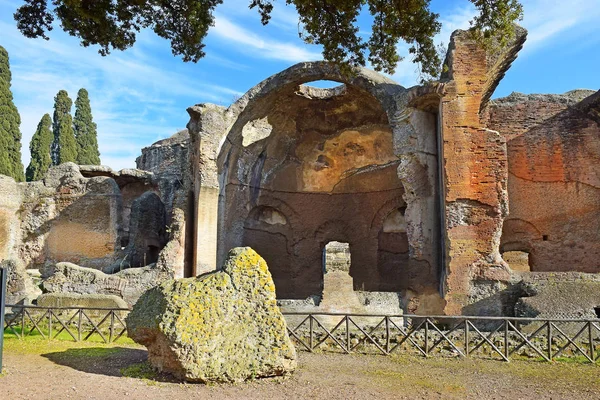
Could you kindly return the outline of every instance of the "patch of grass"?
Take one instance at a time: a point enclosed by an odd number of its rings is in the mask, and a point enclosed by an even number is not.
[[[371,374],[377,376],[385,378],[398,379],[403,379],[405,376],[405,374],[395,371],[387,370],[383,370],[377,369],[379,370],[372,371]]]
[[[25,340],[36,339],[41,339],[48,338],[48,330],[43,328],[41,330],[27,328],[23,331],[19,328],[14,328],[15,333],[11,330],[5,330],[4,335],[5,339],[21,339]],[[57,335],[56,334],[60,329],[54,329],[52,336],[52,340],[61,341],[67,341],[74,342],[73,338],[69,333],[64,330]],[[101,343],[105,343],[103,338],[98,333],[94,333],[84,342]],[[134,341],[123,334],[117,341],[113,342],[124,345],[135,345]],[[87,336],[88,332],[82,332],[82,340]],[[77,337],[77,332],[72,329],[72,333]],[[103,332],[106,338],[108,338],[108,333]]]
[[[112,347],[144,348],[136,344],[131,340],[108,344],[101,342],[88,341],[74,342],[71,337],[71,341],[44,338],[40,335],[35,335],[27,336],[22,339],[18,338],[13,335],[12,337],[8,336],[5,337],[4,346],[4,351],[20,354],[42,354],[50,352],[56,352],[65,351],[71,349],[86,349],[83,353],[91,357],[100,357],[106,355],[105,351],[117,351]]]
[[[148,362],[144,362],[140,363],[134,364],[121,369],[120,373],[125,377],[150,380],[151,379],[156,379],[158,376],[157,372],[152,368]]]
[[[377,386],[382,386],[392,390],[402,387],[408,387],[412,388],[417,387],[428,390],[445,393],[462,393],[466,391],[466,387],[451,376],[442,375],[428,376],[421,373],[405,372],[407,373],[391,370],[385,370],[377,369],[368,373],[377,380]]]
[[[163,385],[159,382],[160,374],[152,368],[148,362],[141,362],[143,363],[138,363],[119,369],[122,376],[141,380],[149,386],[161,386]]]

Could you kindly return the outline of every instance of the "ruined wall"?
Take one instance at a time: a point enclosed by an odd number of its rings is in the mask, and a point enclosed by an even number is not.
[[[116,172],[105,166],[78,166],[72,163],[66,163],[50,169],[43,180],[17,184],[12,179],[0,176],[0,229],[5,232],[0,243],[0,261],[10,267],[10,302],[32,301],[41,293],[26,272],[27,269],[40,270],[44,279],[55,274],[55,265],[60,262],[71,262],[83,270],[94,271],[99,270],[109,273],[129,268],[151,264],[156,269],[145,275],[144,282],[132,280],[127,286],[139,291],[140,286],[155,284],[165,277],[172,276],[173,249],[164,251],[166,240],[166,214],[164,206],[156,194],[151,173],[137,170],[124,170]],[[130,203],[131,216],[123,211],[124,198]],[[127,246],[123,246],[129,239],[130,229],[124,229],[124,220],[131,229],[132,240]],[[128,271],[127,276],[137,276],[135,268]],[[76,276],[69,276],[75,280],[70,284],[81,285]],[[149,198],[153,201],[142,201]],[[132,200],[136,197],[142,200]]]
[[[411,271],[408,265],[408,245],[401,246],[399,255],[406,263],[392,267],[386,259],[378,260],[378,237],[383,219],[389,213],[405,206],[402,186],[397,174],[398,161],[393,152],[392,133],[385,113],[375,98],[357,88],[344,86],[329,91],[302,86],[284,90],[256,105],[251,120],[242,127],[243,149],[235,163],[238,167],[228,175],[225,191],[228,204],[235,205],[225,207],[225,226],[230,227],[224,238],[225,248],[249,245],[265,258],[273,275],[279,298],[304,298],[322,293],[323,273],[322,256],[324,247],[331,239],[349,242],[352,255],[350,271],[356,289],[398,291],[414,283],[399,276],[422,275],[421,268]],[[378,213],[384,215],[375,221]]]
[[[141,156],[136,159],[136,166],[138,169],[148,171],[153,173],[153,182],[157,187],[157,192],[160,196],[167,210],[171,210],[176,199],[184,188],[191,172],[189,157],[189,148],[190,138],[187,129],[178,132],[169,138],[157,142],[147,147],[143,148]]]
[[[361,69],[352,77],[345,76],[331,63],[301,63],[263,81],[227,109],[209,104],[198,105],[189,109],[196,206],[196,272],[210,271],[229,248],[249,244],[266,259],[275,280],[279,298],[303,298],[321,293],[323,286],[322,250],[328,241],[337,240],[349,242],[352,255],[351,273],[355,289],[396,291],[412,297],[427,295],[435,299],[439,311],[438,276],[439,227],[437,216],[437,154],[434,113],[408,107],[408,92],[400,85],[369,70]],[[318,89],[302,84],[318,79],[332,79],[344,84],[332,89]]]
[[[499,133],[486,128],[480,114],[495,87],[516,56],[525,39],[525,32],[517,28],[517,37],[502,53],[494,54],[487,52],[472,39],[468,32],[458,31],[453,33],[448,53],[445,91],[440,106],[440,114],[443,143],[442,148],[443,166],[446,257],[444,288],[447,314],[457,314],[463,312],[463,307],[476,302],[489,295],[487,281],[507,281],[510,276],[507,266],[500,257],[499,250],[503,219],[508,213],[507,174],[507,158],[506,141]]]
[[[0,259],[10,259],[13,249],[18,246],[21,239],[20,231],[19,208],[20,210],[23,195],[19,185],[11,178],[0,174]]]
[[[509,171],[508,188],[510,212],[505,221],[501,243],[501,251],[520,251],[529,253],[529,266],[532,271],[563,271],[600,272],[600,217],[598,212],[600,199],[600,92],[586,91],[575,91],[560,95],[527,95],[515,94],[493,101],[488,108],[490,128],[498,130],[508,141],[508,167]]]
[[[157,204],[158,208],[164,207],[165,217],[165,233],[156,235],[157,242],[162,244],[164,236],[166,242],[158,257],[158,267],[163,269],[172,270],[177,278],[194,276],[193,263],[193,230],[194,226],[193,219],[194,214],[192,172],[190,153],[190,137],[187,129],[179,132],[167,139],[159,141],[148,147],[142,149],[142,155],[136,159],[137,168],[152,172],[153,176],[152,182],[156,188],[155,193],[159,196],[161,205]]]
[[[43,181],[22,184],[20,188],[23,194],[19,215],[21,223],[21,240],[13,254],[29,268],[44,268],[60,261],[68,261],[87,267],[101,269],[111,264],[114,260],[115,251],[118,247],[121,224],[120,214],[122,205],[118,186],[112,178],[102,177],[84,178],[75,164],[68,163],[51,169]]]

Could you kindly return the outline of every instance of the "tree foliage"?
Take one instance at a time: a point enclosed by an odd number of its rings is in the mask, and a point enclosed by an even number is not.
[[[25,178],[21,158],[21,135],[20,128],[21,119],[13,100],[11,89],[11,76],[8,53],[4,48],[0,46],[0,174],[11,176],[17,181],[24,181]]]
[[[77,146],[74,135],[73,124],[71,113],[72,101],[65,90],[60,90],[55,98],[53,121],[53,129],[54,139],[52,144],[51,153],[53,165],[58,165],[67,162],[77,162]]]
[[[77,147],[77,164],[82,165],[100,165],[100,156],[97,139],[97,127],[93,120],[89,98],[87,90],[83,88],[78,91],[78,94],[75,103],[74,130]]]
[[[301,26],[299,34],[306,42],[323,45],[323,58],[340,64],[365,65],[367,59],[377,70],[393,73],[397,64],[402,58],[397,49],[398,40],[403,40],[410,44],[409,51],[414,62],[419,63],[424,74],[432,76],[438,76],[441,62],[432,38],[440,31],[439,15],[430,11],[430,0],[286,0],[286,4],[295,6],[299,14]],[[101,54],[106,55],[113,49],[124,50],[135,43],[137,33],[144,28],[150,28],[160,36],[171,41],[173,54],[182,56],[184,61],[197,61],[205,55],[203,41],[209,29],[214,23],[214,8],[224,0],[52,0],[55,9],[49,10],[49,0],[23,0],[23,4],[15,14],[18,27],[25,36],[47,38],[46,32],[52,30],[52,23],[57,16],[66,32],[81,39],[82,46],[99,45]],[[502,45],[514,35],[514,22],[522,17],[522,7],[518,0],[470,0],[479,12],[471,23],[476,36],[484,42],[491,37],[502,37]],[[274,0],[250,0],[249,7],[258,9],[263,24],[267,24],[270,19]],[[358,17],[362,11],[368,11],[373,19],[371,36],[366,42],[359,34]]]
[[[52,161],[50,153],[53,140],[53,135],[51,129],[52,121],[49,114],[45,114],[40,121],[30,143],[30,149],[31,159],[26,171],[26,177],[27,181],[34,181],[42,179],[51,165],[52,165]]]

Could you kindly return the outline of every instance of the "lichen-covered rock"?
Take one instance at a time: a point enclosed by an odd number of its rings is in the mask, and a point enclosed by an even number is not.
[[[150,363],[159,370],[168,372],[183,380],[197,382],[237,382],[252,378],[282,375],[295,369],[296,363],[295,349],[288,336],[285,321],[276,304],[275,288],[265,261],[250,247],[232,249],[222,270],[194,278],[179,279],[167,281],[145,293],[136,304],[126,320],[129,337],[148,348]]]

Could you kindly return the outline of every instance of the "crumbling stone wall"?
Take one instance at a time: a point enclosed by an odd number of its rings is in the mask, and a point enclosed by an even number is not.
[[[488,108],[490,127],[499,131],[508,141],[508,188],[510,212],[504,222],[501,244],[501,251],[520,251],[529,253],[529,264],[531,271],[563,271],[600,272],[600,218],[598,214],[600,202],[600,116],[600,92],[578,90],[559,95],[524,95],[515,93],[505,98],[494,100]]]
[[[488,288],[487,281],[509,281],[510,275],[506,264],[500,257],[499,249],[503,220],[508,213],[507,172],[507,158],[506,141],[498,132],[488,129],[482,119],[482,111],[502,76],[516,56],[525,39],[525,31],[517,28],[517,34],[512,44],[497,54],[487,52],[473,40],[468,32],[460,31],[453,32],[446,62],[448,70],[440,110],[442,137],[442,162],[444,193],[445,243],[446,247],[444,290],[446,303],[445,312],[451,314],[462,313],[462,308],[490,294],[487,290],[481,288]]]
[[[20,222],[20,239],[18,245],[12,249],[12,257],[16,258],[28,268],[44,268],[60,261],[70,261],[86,267],[101,269],[113,263],[119,240],[121,201],[119,187],[113,179],[101,176],[90,178],[83,177],[75,164],[67,163],[50,169],[43,181],[21,184],[17,188],[23,195],[17,217]]]
[[[353,77],[343,76],[335,66],[325,63],[301,63],[260,83],[229,108],[207,105],[191,107],[188,127],[191,136],[197,209],[196,268],[200,273],[209,270],[231,247],[250,245],[266,259],[275,280],[279,298],[303,298],[320,293],[323,285],[322,249],[328,241],[337,240],[349,242],[352,255],[351,273],[355,289],[399,291],[439,298],[437,265],[439,230],[438,220],[435,214],[437,197],[437,157],[435,117],[431,112],[408,107],[408,91],[392,81],[368,70],[361,70]],[[334,89],[316,89],[302,84],[318,79],[332,79],[344,84]],[[390,221],[405,218],[405,224]],[[400,255],[395,260],[389,254]]]
[[[167,139],[159,141],[148,147],[142,149],[142,155],[136,159],[137,168],[153,172],[153,182],[157,189],[156,191],[165,209],[165,219],[167,228],[166,237],[167,242],[160,254],[157,265],[163,268],[170,268],[178,278],[194,276],[196,272],[194,268],[194,229],[196,225],[193,221],[194,209],[194,201],[192,163],[190,151],[190,137],[186,128]]]
[[[44,181],[21,184],[0,176],[0,258],[15,262],[14,275],[26,280],[25,267],[51,266],[58,261],[68,261],[114,274],[105,276],[77,266],[51,287],[58,291],[81,287],[80,276],[101,282],[101,290],[128,287],[136,293],[168,276],[193,276],[215,270],[232,247],[251,246],[266,259],[274,279],[278,297],[317,305],[316,299],[346,298],[360,310],[372,299],[382,298],[381,304],[401,304],[409,313],[513,315],[517,304],[541,305],[547,285],[540,285],[540,298],[521,301],[530,277],[558,271],[600,272],[600,178],[598,167],[600,159],[600,92],[573,91],[562,95],[514,95],[491,101],[491,95],[523,44],[526,32],[518,27],[515,39],[504,49],[482,48],[468,32],[456,31],[451,39],[444,75],[440,81],[408,89],[370,70],[358,69],[351,75],[343,75],[336,66],[325,62],[300,63],[259,83],[228,108],[204,103],[190,108],[188,129],[144,149],[137,161],[139,170],[113,171],[106,167],[65,165],[52,169]],[[349,242],[351,264],[342,276],[343,290],[324,293],[323,248],[331,241]],[[306,84],[321,79],[341,82],[336,88],[318,89]],[[156,262],[138,272],[116,270]],[[27,285],[17,284],[14,292],[27,298]],[[583,307],[590,314],[591,295]]]
[[[41,293],[25,271],[29,269],[41,270],[44,279],[56,273],[55,263],[70,262],[82,269],[91,271],[100,270],[111,273],[134,266],[130,260],[153,265],[160,273],[150,272],[142,281],[133,280],[127,285],[135,290],[157,283],[162,279],[172,276],[171,261],[181,255],[171,246],[161,254],[167,241],[166,212],[161,201],[153,191],[152,173],[135,170],[124,170],[117,172],[102,166],[78,166],[70,162],[50,169],[42,181],[16,184],[11,178],[0,177],[0,229],[4,232],[0,244],[0,260],[11,265],[11,277],[9,298],[11,302],[32,301]],[[139,205],[137,214],[134,206],[133,218],[129,222],[129,215],[123,212],[123,197],[129,202],[137,191],[141,200],[131,202]],[[129,231],[123,228],[124,219],[134,228],[132,244],[123,248],[124,240],[129,238]],[[122,194],[121,188],[128,188],[128,198]],[[135,276],[133,269],[126,276]],[[157,200],[144,202],[148,198]],[[152,246],[152,253],[146,255]],[[70,282],[75,285],[82,282]]]

